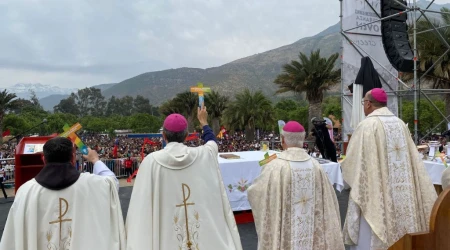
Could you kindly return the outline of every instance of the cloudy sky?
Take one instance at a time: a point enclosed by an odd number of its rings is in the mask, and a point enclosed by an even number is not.
[[[237,59],[279,47],[296,41],[303,37],[311,36],[334,24],[339,21],[339,0],[161,0],[0,0],[0,87],[6,88],[17,83],[39,83],[64,87],[83,87],[105,83],[118,82],[144,72],[181,67],[197,67],[204,68],[218,66]],[[450,0],[436,0],[444,3]]]

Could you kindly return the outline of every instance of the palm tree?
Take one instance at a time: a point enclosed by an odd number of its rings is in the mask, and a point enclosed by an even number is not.
[[[167,116],[173,113],[181,113],[178,108],[179,107],[175,107],[175,105],[173,103],[173,99],[171,100],[166,101],[159,106],[159,111],[162,115]]]
[[[447,49],[445,45],[433,31],[429,32],[421,33],[417,35],[417,45],[419,56],[419,74],[421,75],[427,70],[444,54]],[[433,86],[432,87],[436,89],[450,89],[450,54],[446,54],[437,64],[425,78],[427,81],[432,82]],[[450,44],[450,16],[441,13],[441,21],[435,20],[433,22],[434,27],[445,27],[439,29],[440,32],[445,40]],[[417,24],[418,32],[432,29],[433,28],[429,22],[421,18]],[[450,94],[446,92],[445,97],[446,116],[450,116]],[[443,7],[440,12],[450,12],[450,9]],[[412,78],[412,74],[408,74],[405,78]]]
[[[325,91],[340,81],[340,70],[334,67],[336,61],[338,57],[338,53],[334,54],[327,58],[320,57],[320,50],[311,51],[309,58],[304,54],[300,52],[298,61],[293,60],[290,64],[285,64],[283,67],[283,73],[277,76],[274,83],[280,86],[277,93],[283,93],[292,91],[298,94],[305,92],[307,101],[309,102],[309,119],[308,130],[311,130],[312,126],[311,120],[314,116],[318,118],[322,117],[322,107],[321,107]]]
[[[17,97],[15,93],[9,93],[6,89],[1,92],[0,93],[0,141],[3,142],[3,120],[7,112],[16,108],[17,108],[18,104],[13,100]]]
[[[212,128],[214,132],[215,136],[216,135],[220,132],[220,120],[222,116],[224,111],[229,103],[229,97],[221,95],[220,94],[220,93],[216,91],[212,91],[212,92],[207,94],[205,97],[205,104],[207,108],[207,110],[212,121]]]
[[[231,131],[238,128],[245,128],[246,138],[249,142],[255,140],[255,129],[257,124],[268,124],[274,122],[274,115],[271,102],[260,90],[252,94],[249,89],[245,89],[243,92],[236,94],[234,101],[230,103],[228,107],[224,112],[224,120]]]
[[[186,91],[176,95],[173,99],[161,105],[160,111],[163,115],[167,116],[173,113],[179,113],[185,116],[188,122],[188,131],[192,133],[195,127],[194,124],[197,113],[198,102],[198,98],[197,94],[189,92],[190,91]]]

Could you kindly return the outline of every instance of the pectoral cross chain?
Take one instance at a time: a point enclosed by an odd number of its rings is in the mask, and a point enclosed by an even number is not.
[[[59,198],[59,215],[58,220],[52,221],[48,223],[51,224],[59,223],[59,237],[61,241],[62,229],[62,223],[64,222],[68,222],[73,220],[71,219],[63,219],[63,218],[66,214],[68,212],[69,206],[68,201],[63,198]],[[65,211],[63,213],[62,210],[62,205],[63,201],[65,203],[66,207]]]
[[[187,202],[190,197],[190,189],[188,185],[183,183],[182,185],[183,199],[183,204],[177,205],[175,206],[178,207],[184,207],[185,212],[186,224],[187,242],[188,249],[191,250],[192,243],[191,243],[190,239],[189,228],[188,219],[187,206],[191,205],[195,205],[195,203],[189,203]],[[187,198],[186,196],[186,192],[187,190]],[[186,187],[186,191],[185,190]]]

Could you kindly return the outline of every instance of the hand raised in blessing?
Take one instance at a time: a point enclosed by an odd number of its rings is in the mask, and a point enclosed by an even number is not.
[[[202,126],[208,125],[207,118],[208,118],[208,114],[206,110],[206,106],[205,108],[204,103],[203,101],[202,104],[201,109],[199,106],[198,109],[197,117],[199,121],[201,126],[204,127]]]
[[[83,155],[84,159],[92,163],[93,164],[95,164],[98,160],[99,162],[99,157],[97,152],[96,151],[91,149],[92,148],[88,148],[88,153],[87,155]]]

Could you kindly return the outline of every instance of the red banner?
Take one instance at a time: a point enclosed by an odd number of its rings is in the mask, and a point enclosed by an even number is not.
[[[158,144],[157,143],[147,138],[145,138],[144,140],[143,147],[145,144],[149,144],[153,146]]]
[[[198,134],[191,134],[193,135],[189,135],[186,139],[186,141],[196,140],[199,139]]]
[[[113,157],[116,158],[117,158],[117,155],[118,151],[117,153],[118,149],[118,147],[119,146],[115,145],[113,151]]]
[[[3,137],[8,136],[11,134],[9,129],[5,131],[2,133],[2,135]]]

